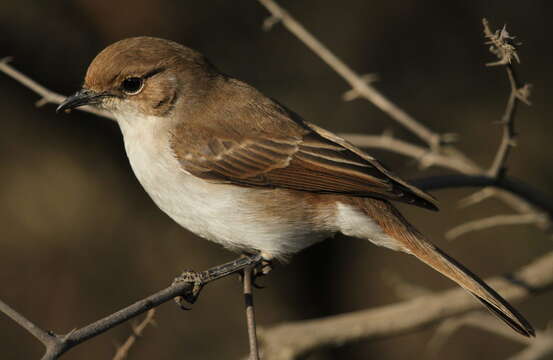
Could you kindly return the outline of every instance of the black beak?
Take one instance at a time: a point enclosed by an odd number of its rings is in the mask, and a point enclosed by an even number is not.
[[[62,111],[71,109],[86,105],[91,105],[99,103],[101,98],[106,96],[106,94],[100,93],[100,94],[88,89],[83,89],[68,97],[57,107],[56,112],[58,113]]]

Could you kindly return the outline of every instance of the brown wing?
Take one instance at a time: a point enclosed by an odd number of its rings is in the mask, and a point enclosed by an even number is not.
[[[229,136],[228,127],[225,135],[214,129],[204,128],[199,132],[195,129],[198,135],[192,143],[183,143],[177,132],[172,143],[173,150],[185,170],[198,177],[211,182],[226,183],[252,187],[285,188],[310,192],[344,194],[361,197],[374,197],[405,202],[437,211],[436,200],[430,195],[394,176],[373,158],[331,133],[312,124],[306,123],[300,125],[290,121],[281,125],[288,127],[288,131],[272,131],[268,134],[261,131],[247,131],[249,137],[236,132],[236,126],[232,130],[232,136]]]

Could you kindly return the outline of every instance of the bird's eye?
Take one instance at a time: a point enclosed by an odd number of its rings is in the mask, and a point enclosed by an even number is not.
[[[122,85],[122,91],[128,95],[136,95],[142,90],[144,83],[143,79],[136,77],[130,77],[123,80]]]

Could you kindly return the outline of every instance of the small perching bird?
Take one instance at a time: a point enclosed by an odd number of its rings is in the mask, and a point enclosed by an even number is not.
[[[245,83],[221,73],[200,53],[171,41],[149,37],[136,37],[120,41],[104,49],[89,66],[83,88],[60,105],[58,111],[85,105],[94,105],[112,113],[120,126],[130,164],[140,182],[156,204],[176,222],[198,235],[237,252],[260,253],[265,260],[285,258],[317,242],[339,233],[369,240],[374,244],[410,254],[457,283],[478,299],[493,313],[522,335],[534,336],[534,329],[516,310],[480,279],[431,243],[404,218],[390,201],[398,201],[436,210],[436,199],[394,175],[373,158],[339,137],[307,121]]]

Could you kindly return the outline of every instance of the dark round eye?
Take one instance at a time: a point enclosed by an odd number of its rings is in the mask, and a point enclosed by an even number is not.
[[[142,89],[144,84],[143,79],[136,77],[130,77],[123,80],[122,85],[123,92],[124,92],[129,95],[134,95],[139,93]]]

